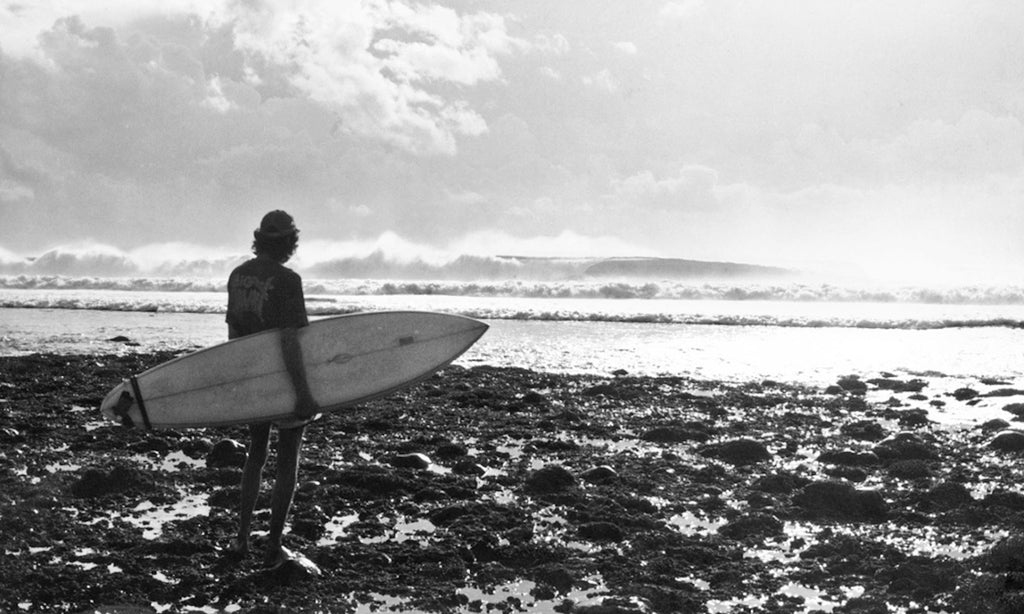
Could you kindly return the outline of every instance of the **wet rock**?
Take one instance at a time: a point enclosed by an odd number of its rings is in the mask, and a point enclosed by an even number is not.
[[[587,482],[595,484],[605,483],[613,481],[618,478],[618,473],[611,467],[607,465],[602,465],[590,469],[582,473],[581,476]]]
[[[937,508],[947,510],[956,508],[973,502],[974,500],[967,488],[962,484],[954,482],[944,482],[935,486],[928,491],[927,497]]]
[[[929,477],[933,474],[926,461],[918,459],[911,459],[909,460],[900,460],[893,463],[889,466],[888,472],[891,477],[902,479],[920,479]]]
[[[704,456],[714,457],[734,465],[741,466],[750,465],[773,459],[771,454],[763,443],[750,439],[737,439],[707,446],[699,452]]]
[[[875,466],[880,463],[880,458],[873,452],[859,452],[847,450],[840,451],[827,451],[819,455],[818,460],[823,463],[835,465],[859,467],[866,467]]]
[[[1003,410],[1014,415],[1018,419],[1024,419],[1024,403],[1014,403],[1003,406]]]
[[[203,437],[188,437],[179,442],[178,446],[181,451],[188,456],[195,459],[204,458],[210,453],[214,445],[210,439]]]
[[[983,505],[989,508],[1002,508],[1014,511],[1024,511],[1024,494],[1012,491],[998,490],[986,496],[982,501]]]
[[[997,434],[988,445],[990,448],[1005,452],[1020,452],[1024,451],[1024,432],[1013,430],[1006,430]]]
[[[322,573],[319,567],[305,556],[294,554],[278,565],[261,571],[258,575],[261,581],[267,584],[281,586],[289,586],[309,581],[320,577]]]
[[[536,406],[543,405],[547,403],[547,398],[542,394],[538,392],[534,391],[530,391],[523,396],[522,401],[527,404]]]
[[[856,597],[850,599],[842,606],[834,610],[835,614],[889,614],[890,610],[887,604],[888,600],[870,597]]]
[[[1024,396],[1024,390],[1009,388],[1003,388],[991,391],[990,391],[982,395],[984,397],[1001,397]]]
[[[888,390],[899,393],[904,392],[920,393],[927,385],[927,381],[917,379],[906,381],[897,379],[890,377],[885,377],[867,380],[867,383],[875,386],[879,389]]]
[[[866,383],[860,380],[859,376],[855,375],[847,375],[839,379],[836,384],[844,391],[854,393],[865,393],[868,387]]]
[[[577,581],[576,575],[564,566],[555,564],[548,564],[542,566],[535,571],[532,576],[535,582],[551,587],[559,594],[565,594],[572,590]]]
[[[845,424],[840,428],[840,432],[847,436],[860,441],[879,441],[885,438],[887,434],[886,430],[877,422],[869,420],[862,420]]]
[[[120,466],[107,471],[97,468],[86,469],[78,480],[73,483],[70,488],[73,495],[80,498],[96,498],[112,494],[118,494],[136,490],[149,490],[153,485],[153,480],[137,469]]]
[[[765,513],[751,513],[731,521],[719,528],[718,533],[727,538],[735,540],[744,540],[750,538],[762,539],[783,534],[784,530],[784,523],[773,515]]]
[[[447,442],[440,445],[435,449],[434,453],[436,457],[449,459],[463,457],[467,456],[469,452],[467,446],[457,443],[451,442]]]
[[[1010,427],[1010,423],[1001,419],[993,419],[984,423],[980,426],[981,430],[988,432],[1005,430]]]
[[[207,455],[206,461],[207,466],[211,468],[232,467],[240,467],[244,466],[247,454],[245,446],[236,440],[230,439],[222,439],[215,444]]]
[[[618,525],[610,522],[591,522],[580,525],[576,531],[581,538],[593,541],[608,541],[617,542],[622,541],[625,537],[624,533]]]
[[[572,489],[576,486],[576,477],[568,470],[560,465],[549,465],[531,473],[525,480],[525,487],[528,492],[539,494],[546,494],[562,492]]]
[[[799,476],[787,473],[777,473],[764,476],[756,480],[752,486],[756,490],[769,493],[788,494],[808,484],[809,480]]]
[[[898,412],[897,413],[897,419],[901,426],[905,428],[918,428],[926,426],[930,423],[928,411],[923,409],[912,409]]]
[[[975,398],[980,394],[975,390],[968,387],[964,387],[955,390],[951,394],[952,397],[958,401],[964,401]]]
[[[887,514],[887,507],[883,497],[877,490],[859,490],[847,484],[831,481],[818,481],[807,485],[793,497],[793,502],[813,516],[818,517],[844,518],[854,520],[882,520]]]
[[[844,389],[838,385],[830,385],[824,389],[824,394],[829,395],[839,395],[844,393]]]
[[[913,433],[899,433],[879,443],[873,450],[876,455],[884,461],[907,460],[919,459],[924,460],[933,460],[938,456],[934,446]]]
[[[453,473],[458,475],[475,476],[480,476],[485,475],[487,471],[486,467],[468,458],[466,459],[460,459],[452,468]]]
[[[706,430],[691,428],[680,426],[659,426],[646,431],[641,435],[641,439],[645,441],[657,443],[682,443],[691,441],[704,442],[709,439],[709,435]]]
[[[407,453],[405,454],[397,454],[392,456],[387,459],[388,464],[398,468],[405,468],[421,470],[427,469],[432,463],[431,459],[423,453]]]

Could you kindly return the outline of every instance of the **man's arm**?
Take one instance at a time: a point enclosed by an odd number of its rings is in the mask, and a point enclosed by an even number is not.
[[[313,397],[308,385],[307,376],[297,336],[298,328],[289,327],[281,329],[281,344],[285,365],[290,377],[297,396],[297,401],[295,411],[300,418],[308,418],[318,414],[321,409]]]

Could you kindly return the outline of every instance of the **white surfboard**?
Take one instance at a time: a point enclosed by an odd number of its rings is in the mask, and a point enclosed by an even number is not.
[[[206,427],[293,419],[297,395],[285,365],[279,329],[242,337],[165,362],[116,386],[101,403],[101,410],[107,418],[150,428]],[[482,336],[489,326],[471,318],[437,313],[408,311],[359,313],[318,320],[298,330],[297,336],[309,386],[313,396],[323,411],[334,411],[380,397],[424,379],[458,357]]]

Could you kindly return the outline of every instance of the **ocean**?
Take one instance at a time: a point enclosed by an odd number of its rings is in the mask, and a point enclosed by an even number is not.
[[[934,389],[953,389],[983,380],[998,380],[1008,385],[1024,385],[1024,288],[1009,286],[840,285],[789,280],[780,282],[579,279],[539,281],[505,280],[483,282],[335,280],[305,279],[307,307],[313,318],[370,310],[427,310],[466,315],[486,321],[492,328],[456,364],[510,366],[557,372],[610,374],[621,370],[634,375],[675,375],[735,382],[770,380],[825,386],[850,373],[866,379],[885,374],[903,378],[926,377],[936,382]],[[226,339],[224,279],[193,277],[80,277],[60,275],[11,275],[0,278],[0,355],[40,352],[91,353],[201,348]]]

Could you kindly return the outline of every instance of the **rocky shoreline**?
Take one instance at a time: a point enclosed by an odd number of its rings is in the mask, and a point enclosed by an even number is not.
[[[174,357],[170,354],[38,355],[0,358],[0,586],[0,612],[368,612],[372,611],[624,613],[645,612],[1016,612],[1024,610],[1024,506],[1020,436],[1011,429],[1024,407],[1007,401],[1004,420],[956,428],[935,424],[929,412],[940,405],[1020,394],[988,380],[943,396],[929,391],[927,379],[903,381],[884,375],[840,378],[827,390],[765,382],[735,384],[670,377],[563,375],[510,368],[450,367],[415,388],[323,419],[308,430],[287,545],[315,561],[323,575],[311,578],[299,567],[270,572],[259,568],[260,540],[251,559],[235,562],[224,551],[234,528],[240,466],[244,428],[145,432],[103,422],[96,408],[105,393],[124,377]],[[255,518],[258,530],[268,521],[265,509]]]

